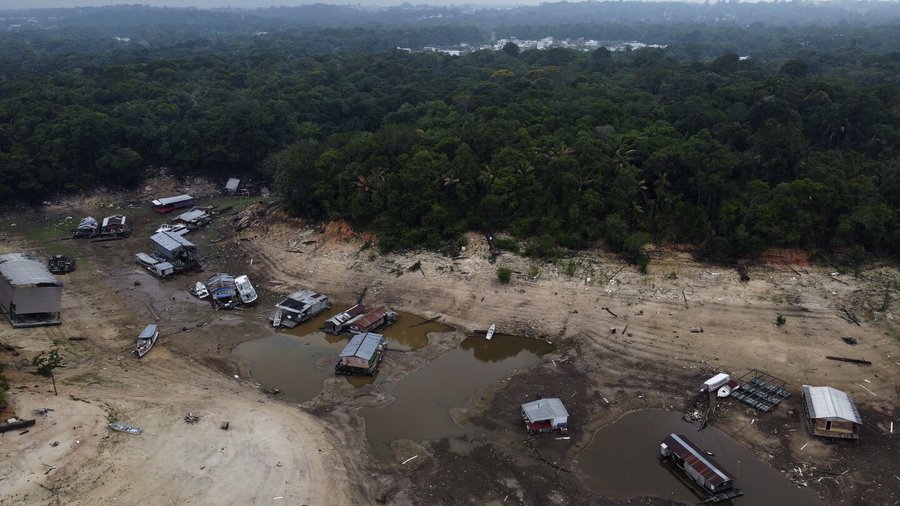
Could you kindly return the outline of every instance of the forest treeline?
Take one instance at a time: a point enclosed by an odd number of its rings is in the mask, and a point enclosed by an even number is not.
[[[171,167],[176,173],[226,177],[248,173],[274,182],[290,212],[314,219],[346,219],[356,226],[377,230],[382,249],[453,246],[467,230],[503,230],[527,242],[526,254],[551,255],[559,248],[581,248],[601,242],[642,262],[641,247],[648,242],[692,243],[707,257],[729,259],[752,256],[773,245],[828,250],[853,247],[884,255],[900,252],[900,172],[896,162],[900,136],[900,54],[890,49],[897,27],[847,28],[840,34],[808,27],[802,36],[784,29],[734,31],[762,49],[746,60],[730,50],[728,32],[704,32],[695,43],[625,52],[564,50],[520,51],[513,44],[498,52],[481,51],[462,57],[391,50],[321,51],[326,46],[391,45],[398,30],[336,29],[157,42],[154,48],[81,34],[15,33],[0,36],[5,51],[0,56],[0,202],[38,202],[53,194],[140,183],[149,165]],[[443,26],[436,34],[477,28]]]

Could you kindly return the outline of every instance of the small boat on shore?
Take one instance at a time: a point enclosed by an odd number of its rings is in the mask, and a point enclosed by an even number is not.
[[[205,284],[198,281],[194,286],[188,290],[191,294],[201,299],[203,299],[209,296],[209,292]]]
[[[166,232],[177,234],[182,236],[191,230],[185,225],[180,223],[165,223],[156,230],[157,233]]]
[[[495,332],[496,328],[495,324],[491,324],[487,331],[486,336],[486,340],[490,340],[493,336]]]
[[[148,324],[138,337],[135,352],[139,359],[140,358],[147,354],[158,339],[159,335],[158,326],[155,324]]]
[[[139,435],[143,429],[129,425],[119,422],[113,422],[109,424],[110,428],[117,431],[124,432],[135,435]]]
[[[252,304],[257,300],[258,296],[247,275],[242,275],[235,278],[235,283],[238,293],[240,299],[243,304]]]

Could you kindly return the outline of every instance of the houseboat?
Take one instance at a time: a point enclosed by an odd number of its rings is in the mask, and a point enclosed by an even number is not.
[[[157,341],[159,336],[158,328],[156,324],[148,324],[138,337],[135,352],[138,358],[145,356]]]
[[[219,273],[210,277],[206,284],[207,289],[214,303],[221,308],[229,308],[234,305],[237,294],[237,290],[235,278],[229,274]]]
[[[113,215],[104,218],[101,225],[100,232],[100,236],[115,237],[126,237],[130,235],[131,229],[130,224],[128,224],[126,216],[122,215]]]
[[[845,392],[829,387],[818,387],[803,385],[802,389],[803,405],[805,409],[805,417],[807,426],[811,435],[825,437],[859,440],[862,420],[851,396]]]
[[[372,376],[377,373],[377,369],[383,357],[386,346],[386,341],[383,335],[368,332],[355,335],[341,353],[339,360],[335,367],[335,374]]]
[[[326,320],[322,329],[324,332],[337,335],[347,330],[350,324],[364,316],[366,311],[366,307],[364,303],[359,303],[336,315]]]
[[[190,207],[194,205],[194,199],[189,195],[184,194],[179,196],[168,197],[152,200],[151,204],[154,210],[160,213],[167,213],[176,209],[180,209]]]
[[[302,289],[291,294],[286,298],[277,304],[273,325],[277,327],[282,326],[292,328],[301,323],[321,313],[329,308],[328,299],[326,295],[310,290]],[[280,320],[279,325],[274,325],[274,320]]]
[[[189,230],[194,230],[202,227],[210,223],[213,219],[206,209],[201,209],[195,208],[180,215],[175,218],[174,223],[184,225]]]
[[[349,330],[354,333],[363,332],[370,332],[389,324],[395,321],[397,317],[397,313],[388,309],[386,306],[379,306],[368,311],[363,317],[356,319],[348,325]]]
[[[568,433],[568,425],[567,420],[569,415],[561,400],[557,398],[544,398],[521,405],[521,415],[526,425],[526,431],[530,434],[557,431],[564,433]]]
[[[703,451],[685,436],[673,433],[666,437],[660,445],[660,459],[669,464],[674,465],[673,472],[681,473],[688,478],[687,484],[692,486],[695,492],[707,496],[709,501],[718,502],[741,496],[744,492],[734,487],[735,477],[715,461],[708,453]]]
[[[78,226],[73,233],[73,238],[91,238],[96,236],[99,232],[99,224],[95,218],[89,216],[84,218],[80,221]]]

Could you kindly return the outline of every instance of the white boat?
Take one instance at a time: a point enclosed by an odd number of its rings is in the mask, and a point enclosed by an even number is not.
[[[143,429],[129,425],[119,422],[113,422],[109,424],[110,428],[117,431],[124,432],[135,435],[139,435]]]
[[[203,299],[209,296],[209,292],[205,284],[198,281],[193,288],[189,290],[190,293],[201,299]]]
[[[139,358],[140,358],[147,354],[152,347],[156,342],[158,340],[159,334],[158,328],[156,324],[148,324],[138,337],[135,352]]]
[[[182,235],[186,234],[189,230],[187,226],[183,224],[179,223],[165,223],[156,230],[157,233],[166,232]]]
[[[492,338],[495,332],[496,328],[495,324],[491,324],[487,331],[486,335],[486,339],[489,340]]]
[[[258,296],[248,277],[245,274],[234,279],[235,285],[242,303],[247,304],[251,304],[257,300]]]
[[[277,328],[281,326],[282,323],[283,313],[281,309],[276,309],[276,310],[273,316],[273,327]]]

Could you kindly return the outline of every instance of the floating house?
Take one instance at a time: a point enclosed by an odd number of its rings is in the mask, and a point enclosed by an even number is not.
[[[208,291],[211,296],[214,303],[221,307],[230,307],[235,301],[237,294],[237,290],[235,278],[229,274],[219,273],[208,279],[206,286]]]
[[[802,385],[803,404],[805,408],[807,426],[811,434],[816,436],[851,439],[859,439],[860,430],[862,421],[852,398],[849,394],[831,387],[818,387]]]
[[[62,288],[63,284],[50,272],[43,262],[32,256],[21,253],[0,254],[0,308],[7,316],[14,328],[20,328],[60,324],[60,315]]]
[[[293,328],[298,324],[315,316],[329,308],[328,299],[324,294],[305,289],[294,292],[276,305],[276,312],[272,322],[278,322],[277,326],[284,326],[289,328]]]
[[[206,225],[212,221],[211,215],[204,209],[196,209],[196,208],[179,215],[175,218],[174,223],[170,223],[170,225],[176,225],[180,224],[185,226],[188,231],[197,229]]]
[[[529,434],[547,432],[558,430],[564,433],[568,430],[567,425],[567,421],[569,414],[559,398],[545,398],[521,405],[521,415],[526,425],[526,429]]]
[[[341,353],[339,360],[335,367],[335,374],[354,375],[364,375],[371,376],[375,374],[384,354],[386,347],[386,341],[383,335],[368,332],[355,335]]]
[[[168,197],[152,200],[151,204],[154,210],[161,213],[167,213],[176,209],[180,209],[193,206],[194,202],[193,198],[189,195],[184,194],[179,196]]]
[[[365,304],[360,303],[351,307],[345,311],[330,318],[324,323],[323,331],[332,334],[338,334],[348,329],[348,326],[355,321],[364,316],[366,309]]]
[[[97,220],[94,218],[89,216],[82,219],[73,234],[73,238],[88,238],[95,237],[99,231],[99,226]]]
[[[744,495],[739,489],[734,489],[735,477],[721,466],[705,452],[700,449],[691,441],[683,435],[673,433],[666,437],[660,445],[660,458],[673,464],[707,494],[711,496],[714,502]]]
[[[126,236],[130,234],[130,226],[127,222],[126,216],[122,215],[112,215],[103,219],[100,231],[100,235],[109,236]]]
[[[379,306],[367,312],[364,316],[349,323],[348,327],[351,332],[369,332],[377,329],[392,322],[396,319],[397,315],[394,311],[390,311],[386,306]]]

